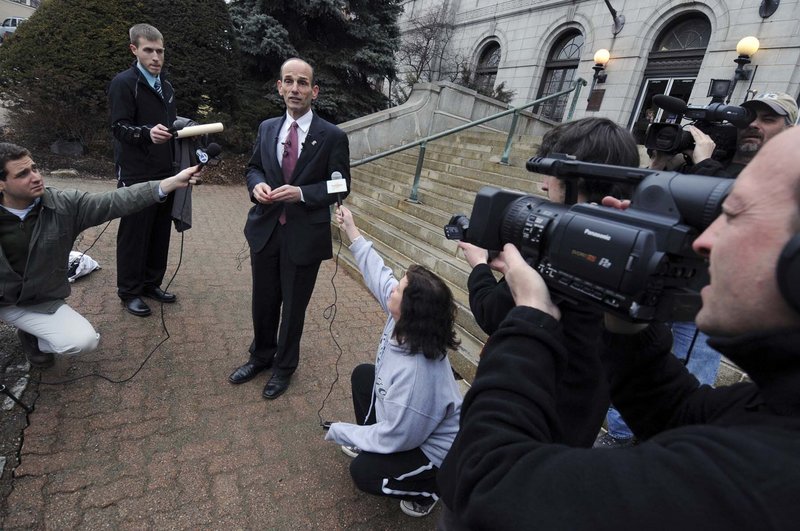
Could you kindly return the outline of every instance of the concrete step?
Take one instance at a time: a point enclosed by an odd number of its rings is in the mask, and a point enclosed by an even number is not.
[[[462,188],[475,191],[488,184],[499,187],[523,191],[527,193],[540,193],[543,177],[542,175],[502,165],[497,163],[466,161],[460,162],[452,158],[445,158],[444,160],[430,159],[426,158],[421,173],[421,177],[446,183],[457,188]],[[412,161],[408,158],[397,155],[382,161],[377,161],[373,163],[383,171],[388,172],[399,172],[403,175],[413,175],[416,170],[416,161]]]
[[[429,145],[436,144],[467,147],[471,148],[476,145],[479,151],[487,147],[491,150],[495,150],[504,151],[507,140],[507,134],[480,132],[463,131],[452,135],[441,138],[429,143]],[[519,135],[515,135],[512,139],[512,149],[516,149],[518,145],[520,149],[531,149],[541,144],[541,136]]]
[[[476,192],[490,181],[481,181],[454,175],[450,173],[439,172],[424,168],[420,177],[419,188],[443,197],[466,203],[472,203]],[[391,180],[393,183],[408,182],[408,194],[413,183],[413,174],[409,174],[401,168],[382,166],[379,171],[382,178]],[[361,170],[360,166],[356,171]]]
[[[430,189],[431,183],[421,181],[418,197],[422,204],[443,212],[454,213],[470,213],[474,202],[474,193],[463,192],[463,199],[456,199],[437,194],[435,190]],[[352,172],[353,177],[352,190],[357,193],[363,188],[370,186],[395,194],[398,200],[407,200],[411,191],[411,180],[407,178],[407,183],[384,177],[357,168]]]
[[[440,144],[436,141],[426,145],[426,152],[425,157],[438,155],[450,157],[457,157],[466,160],[482,161],[495,163],[499,162],[504,151],[504,147],[495,147],[491,149],[476,150],[474,146],[464,146]],[[524,168],[524,162],[538,151],[539,145],[534,146],[513,147],[510,156],[511,165]],[[399,153],[406,154],[416,161],[419,155],[419,147],[413,147]]]
[[[354,185],[354,189],[359,193],[350,195],[351,198],[360,195],[369,197],[386,205],[395,207],[400,210],[425,221],[437,227],[443,227],[449,220],[452,215],[450,211],[441,210],[428,204],[414,203],[408,201],[407,195],[402,195],[381,187],[381,183],[372,181],[380,181],[381,178],[365,174],[364,178],[360,180]],[[449,202],[448,205],[453,206]]]

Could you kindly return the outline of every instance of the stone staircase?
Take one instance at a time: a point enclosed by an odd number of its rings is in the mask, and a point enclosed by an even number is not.
[[[457,330],[461,344],[457,352],[450,352],[451,362],[455,370],[469,382],[473,379],[480,351],[486,338],[470,312],[466,287],[470,268],[460,253],[456,256],[457,244],[444,238],[443,227],[456,212],[470,215],[476,192],[483,186],[488,185],[540,194],[541,176],[524,170],[525,161],[538,149],[539,137],[515,137],[509,165],[499,165],[507,135],[499,133],[465,131],[428,144],[418,192],[419,204],[407,201],[410,194],[419,152],[416,148],[352,169],[352,191],[345,203],[353,212],[357,226],[367,238],[373,240],[377,250],[399,278],[410,264],[418,263],[432,270],[445,280],[453,292],[457,303]],[[339,263],[356,275],[360,276],[348,251],[344,248],[339,257]],[[334,229],[334,241],[339,239],[338,231]]]

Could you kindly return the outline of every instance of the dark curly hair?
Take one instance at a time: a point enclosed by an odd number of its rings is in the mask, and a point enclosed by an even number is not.
[[[446,356],[448,348],[455,349],[460,343],[455,334],[454,325],[456,310],[454,299],[451,291],[441,278],[423,266],[411,264],[406,273],[407,285],[403,292],[399,319],[395,325],[394,336],[399,343],[406,345],[412,353],[421,351],[427,359],[441,359]]]
[[[25,148],[15,144],[2,142],[4,143],[0,143],[0,180],[5,181],[7,176],[6,167],[7,162],[18,160],[31,155],[29,151]]]
[[[623,166],[638,167],[640,160],[637,144],[631,133],[607,118],[588,117],[558,125],[543,136],[538,156],[549,156],[554,153],[563,153],[574,156],[579,161]],[[633,188],[629,185],[610,183],[580,178],[578,182],[578,191],[585,196],[589,202],[600,202],[603,196],[610,195],[621,199],[630,198]]]

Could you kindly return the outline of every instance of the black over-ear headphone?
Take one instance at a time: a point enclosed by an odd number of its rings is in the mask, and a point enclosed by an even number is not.
[[[779,289],[783,297],[794,310],[800,313],[800,234],[795,234],[787,243],[784,247],[778,260],[776,273]]]

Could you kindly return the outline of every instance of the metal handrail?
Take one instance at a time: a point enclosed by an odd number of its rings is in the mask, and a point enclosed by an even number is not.
[[[500,162],[507,165],[519,115],[522,111],[549,100],[574,92],[567,119],[572,119],[579,96],[581,87],[587,85],[587,81],[582,78],[578,78],[571,87],[528,103],[522,106],[509,109],[496,114],[473,121],[468,123],[388,150],[351,163],[349,167],[353,168],[414,147],[419,145],[420,151],[415,172],[414,181],[408,201],[418,203],[418,191],[420,178],[426,150],[427,143],[481,124],[509,115],[514,114],[503,155]]]

